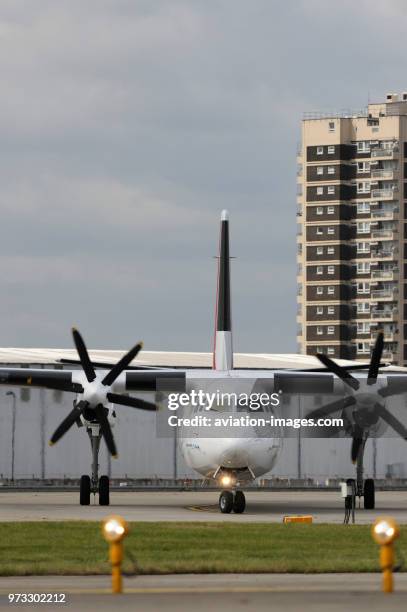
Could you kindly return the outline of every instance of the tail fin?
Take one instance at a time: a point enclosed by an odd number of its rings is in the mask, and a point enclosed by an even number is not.
[[[217,296],[216,302],[214,352],[213,353],[213,369],[218,370],[229,370],[233,369],[233,351],[232,338],[231,315],[230,284],[230,266],[229,243],[229,217],[228,213],[225,209],[221,215],[219,248],[218,269]]]

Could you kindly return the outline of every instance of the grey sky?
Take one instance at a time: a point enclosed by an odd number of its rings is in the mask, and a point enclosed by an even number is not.
[[[86,0],[0,0],[0,211],[0,346],[70,347],[69,327],[78,324],[92,348],[125,348],[141,337],[149,349],[210,351],[212,342],[218,219],[222,207],[231,213],[231,250],[237,258],[233,263],[233,320],[236,350],[259,352],[295,351],[295,313],[296,149],[302,111],[364,107],[368,99],[381,100],[386,92],[407,90],[405,63],[406,6],[404,2],[368,2],[313,0],[281,2],[267,0],[189,1]]]

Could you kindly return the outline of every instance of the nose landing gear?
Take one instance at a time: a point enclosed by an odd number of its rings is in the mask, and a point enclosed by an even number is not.
[[[99,505],[104,506],[108,506],[110,503],[110,487],[109,478],[106,474],[99,477],[98,471],[99,467],[98,460],[99,450],[100,446],[101,434],[99,425],[92,425],[86,429],[91,443],[92,451],[92,476],[86,475],[82,475],[80,481],[80,505],[89,505],[90,501],[91,493],[95,494],[99,493]]]
[[[233,512],[239,514],[244,512],[246,504],[245,496],[243,491],[239,490],[233,491],[225,490],[221,492],[219,499],[219,508],[222,513],[229,513]]]

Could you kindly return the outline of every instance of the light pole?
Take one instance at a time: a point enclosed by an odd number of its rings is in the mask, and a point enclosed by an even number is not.
[[[15,453],[15,441],[16,419],[16,396],[14,391],[7,391],[6,396],[12,396],[12,427],[11,450],[11,479],[14,483],[14,475]]]

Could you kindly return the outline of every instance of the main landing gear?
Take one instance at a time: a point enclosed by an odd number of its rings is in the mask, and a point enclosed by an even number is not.
[[[375,484],[372,478],[364,479],[363,474],[364,470],[363,465],[363,460],[365,445],[368,437],[364,437],[363,440],[358,449],[356,463],[356,495],[359,499],[363,497],[364,503],[364,508],[370,510],[375,508]]]
[[[221,492],[219,499],[219,508],[222,513],[229,513],[233,512],[239,514],[244,512],[246,504],[245,496],[243,492],[240,490],[233,491],[229,490],[225,490]]]
[[[95,494],[99,493],[99,505],[104,506],[108,506],[110,503],[110,487],[109,478],[106,474],[99,477],[98,473],[99,469],[98,458],[101,438],[100,425],[91,423],[91,425],[87,427],[87,431],[91,443],[92,453],[92,475],[82,475],[80,481],[80,505],[89,505],[90,501],[91,493]]]

